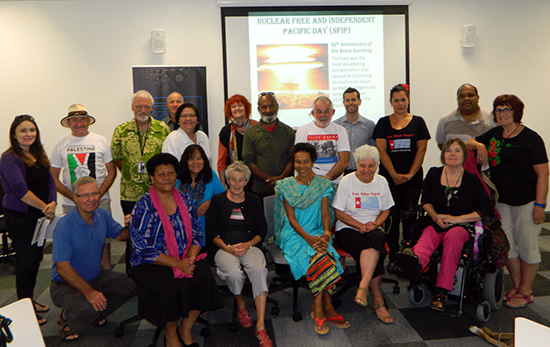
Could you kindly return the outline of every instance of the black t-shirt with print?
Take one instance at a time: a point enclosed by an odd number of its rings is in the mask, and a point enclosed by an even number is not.
[[[404,129],[397,130],[392,127],[388,116],[381,118],[376,125],[373,134],[373,139],[386,139],[387,151],[394,167],[395,171],[400,174],[405,174],[409,172],[415,157],[417,148],[416,143],[420,140],[428,140],[431,138],[427,127],[422,117],[413,115],[413,117],[409,123]],[[390,175],[384,166],[380,164],[380,174],[390,180]]]
[[[536,186],[537,176],[532,165],[547,163],[548,159],[544,143],[541,137],[534,131],[526,127],[515,137],[503,139],[503,128],[498,126],[477,137],[475,140],[487,146],[489,164],[491,176],[491,180],[495,185],[499,193],[499,197],[498,201],[513,206],[519,206],[524,205],[536,199]]]

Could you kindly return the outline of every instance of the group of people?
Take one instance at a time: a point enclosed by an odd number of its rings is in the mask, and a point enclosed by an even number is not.
[[[311,312],[317,334],[328,334],[329,324],[344,329],[351,325],[333,306],[330,297],[343,271],[333,241],[354,258],[362,274],[353,302],[362,309],[369,306],[369,288],[375,316],[384,324],[394,323],[382,297],[381,284],[387,243],[389,250],[388,272],[392,272],[399,246],[401,211],[421,203],[427,214],[422,235],[415,246],[402,252],[417,258],[421,268],[426,266],[433,251],[443,243],[443,259],[431,308],[445,311],[446,295],[451,289],[462,246],[470,238],[469,225],[496,211],[479,177],[473,150],[477,152],[477,163],[487,165],[498,194],[496,207],[510,244],[508,267],[514,284],[505,297],[508,307],[523,307],[533,301],[531,287],[541,259],[538,244],[548,190],[548,161],[544,144],[539,135],[521,123],[524,105],[514,94],[496,97],[491,113],[479,108],[477,88],[466,83],[457,90],[458,108],[441,118],[436,132],[443,167],[433,168],[423,178],[422,166],[430,134],[423,118],[409,113],[409,85],[395,85],[389,93],[393,113],[375,123],[359,114],[360,92],[350,87],[342,94],[346,114],[333,122],[334,109],[331,99],[322,95],[314,101],[311,114],[315,120],[295,131],[278,119],[279,104],[273,92],[260,93],[258,100],[259,123],[250,119],[252,105],[242,94],[227,99],[224,112],[229,123],[220,130],[216,172],[211,168],[212,158],[207,135],[201,130],[199,110],[175,91],[167,99],[168,116],[161,122],[151,117],[154,99],[147,91],[138,91],[132,98],[133,119],[116,127],[110,144],[103,136],[89,132],[88,127],[96,121],[81,104],[71,105],[61,124],[72,132],[55,146],[49,161],[44,150],[35,118],[27,115],[17,116],[10,127],[10,147],[0,158],[0,176],[5,193],[3,204],[7,225],[17,256],[17,298],[32,298],[43,247],[31,243],[38,218],[54,219],[57,191],[64,196],[62,217],[54,231],[51,297],[60,308],[61,338],[66,341],[75,340],[88,325],[105,326],[107,316],[139,290],[139,313],[147,320],[166,329],[166,346],[198,346],[190,331],[200,312],[222,308],[220,295],[207,261],[216,266],[217,275],[226,282],[236,301],[239,321],[243,327],[253,326],[242,293],[246,273],[251,282],[257,320],[254,333],[262,347],[273,345],[265,329],[264,318],[268,290],[266,260],[259,246],[265,241],[267,226],[262,207],[264,197],[275,194],[275,239],[297,280],[304,276],[314,297]],[[111,270],[109,238],[128,241],[127,259],[132,280]],[[121,205],[125,218],[125,228],[112,219],[108,192],[119,168]],[[47,305],[34,302],[39,324],[47,323],[38,313],[49,311]],[[406,220],[402,230],[410,230]]]

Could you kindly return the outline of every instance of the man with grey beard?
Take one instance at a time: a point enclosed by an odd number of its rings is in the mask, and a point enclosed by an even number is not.
[[[168,126],[162,121],[154,120],[151,116],[154,100],[150,93],[142,89],[132,96],[132,110],[135,117],[129,121],[119,125],[114,132],[111,145],[113,160],[121,173],[120,189],[121,205],[124,215],[130,214],[137,200],[148,191],[152,183],[145,168],[148,160],[156,154],[161,153],[163,142],[170,132]]]
[[[292,128],[278,120],[277,116],[279,107],[275,95],[270,92],[265,93],[261,93],[258,100],[258,111],[261,117],[261,121],[247,130],[244,135],[243,144],[243,160],[249,167],[254,178],[252,188],[253,192],[261,198],[274,194],[274,190],[275,182],[291,175],[293,171],[293,162],[290,156],[290,151],[294,144],[295,134]]]

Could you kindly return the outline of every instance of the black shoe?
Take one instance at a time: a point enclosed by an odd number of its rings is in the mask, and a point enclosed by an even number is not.
[[[395,275],[412,281],[418,281],[421,271],[421,267],[420,262],[418,258],[410,248],[406,248],[400,253],[396,253],[396,260],[394,264],[393,269]]]

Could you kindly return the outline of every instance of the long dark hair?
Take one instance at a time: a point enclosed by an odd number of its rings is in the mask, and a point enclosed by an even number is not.
[[[197,152],[200,154],[204,162],[204,166],[197,176],[195,181],[202,181],[205,183],[209,183],[213,177],[211,168],[209,162],[208,158],[203,148],[199,145],[194,144],[188,146],[182,154],[181,159],[179,163],[178,174],[178,179],[183,183],[192,183],[191,174],[188,167],[188,160]]]
[[[40,132],[35,120],[31,115],[17,115],[15,118],[10,127],[9,135],[10,143],[10,147],[3,153],[12,153],[20,157],[24,161],[25,166],[30,167],[34,166],[35,164],[30,158],[29,159],[21,147],[16,138],[16,128],[25,121],[31,122],[36,127],[36,139],[30,147],[29,151],[36,159],[37,163],[46,168],[50,169],[50,164],[41,142]]]

